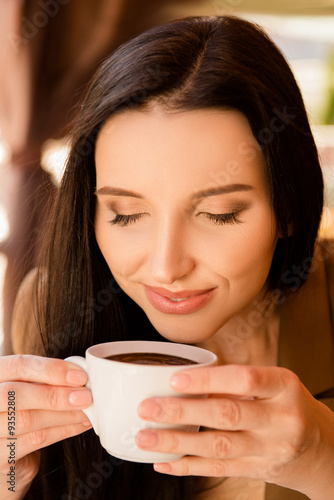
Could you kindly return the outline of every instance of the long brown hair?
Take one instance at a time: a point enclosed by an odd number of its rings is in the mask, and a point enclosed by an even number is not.
[[[63,358],[73,354],[83,354],[88,346],[99,342],[124,339],[163,339],[154,329],[138,306],[119,289],[97,245],[94,232],[95,190],[95,172],[94,153],[96,138],[102,126],[111,115],[132,108],[143,109],[154,101],[173,109],[191,109],[214,108],[240,110],[248,119],[257,145],[265,156],[272,203],[281,237],[278,243],[268,279],[270,289],[290,290],[300,287],[306,279],[321,216],[323,200],[323,182],[316,149],[300,92],[289,67],[280,51],[258,26],[241,19],[230,17],[202,17],[179,20],[150,30],[126,42],[104,62],[91,82],[71,139],[71,150],[51,219],[41,268],[46,269],[46,279],[40,281],[42,302],[40,306],[41,329],[46,355]],[[46,484],[52,485],[53,495],[48,487],[47,498],[112,498],[121,500],[132,499],[189,499],[195,496],[195,482],[190,478],[174,478],[154,473],[151,466],[113,461],[101,447],[93,430],[46,450],[43,465],[54,452],[55,463],[49,466]],[[112,472],[94,487],[88,481],[103,462],[111,464]],[[43,469],[34,482],[34,487],[41,488]]]

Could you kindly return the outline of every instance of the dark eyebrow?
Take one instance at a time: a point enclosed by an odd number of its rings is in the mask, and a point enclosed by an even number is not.
[[[243,184],[231,184],[229,185],[216,187],[201,191],[196,193],[191,196],[191,199],[198,199],[210,196],[213,196],[223,194],[228,194],[233,192],[244,191],[249,191],[254,189],[254,187],[249,185]]]
[[[191,196],[191,200],[212,196],[223,194],[228,194],[233,192],[254,190],[252,186],[244,184],[231,184],[224,186],[220,186],[197,192]],[[136,198],[143,199],[143,196],[133,191],[108,186],[104,186],[95,192],[96,195],[104,195],[123,196],[132,197]]]
[[[122,196],[133,197],[142,199],[144,197],[143,196],[137,193],[132,191],[108,186],[105,186],[95,191],[96,196],[97,195],[105,195]]]

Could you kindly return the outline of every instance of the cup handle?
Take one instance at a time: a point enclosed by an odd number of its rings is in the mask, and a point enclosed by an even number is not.
[[[86,387],[91,390],[91,386],[87,367],[87,362],[85,358],[80,356],[72,356],[65,359],[65,360],[73,363],[84,369],[84,370],[87,374],[88,378],[88,380],[85,386]],[[95,432],[98,436],[97,421],[95,414],[95,409],[94,402],[92,402],[92,404],[87,408],[82,410],[87,416],[91,422],[93,426]]]

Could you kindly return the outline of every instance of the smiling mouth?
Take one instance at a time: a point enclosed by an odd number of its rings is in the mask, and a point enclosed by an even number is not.
[[[185,315],[193,313],[205,306],[208,301],[212,298],[215,288],[200,290],[187,290],[176,292],[172,292],[163,288],[144,286],[147,298],[153,307],[159,311],[168,314],[172,314]]]

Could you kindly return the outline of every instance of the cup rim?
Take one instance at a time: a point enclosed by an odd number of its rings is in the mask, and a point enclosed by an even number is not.
[[[155,341],[137,340],[122,341],[106,342],[90,346],[86,351],[86,357],[96,358],[105,363],[115,363],[130,366],[134,365],[144,367],[147,369],[165,369],[186,367],[191,368],[215,364],[217,363],[217,356],[212,352],[203,348],[187,344],[168,342]],[[140,365],[133,363],[125,363],[120,361],[104,359],[105,357],[114,354],[121,354],[130,352],[154,352],[174,355],[190,359],[196,361],[197,365]],[[106,352],[106,346],[110,348]],[[128,349],[131,343],[131,350]],[[163,351],[160,350],[163,346]]]

